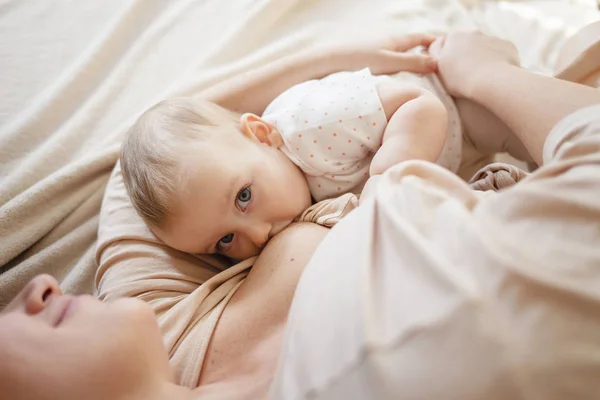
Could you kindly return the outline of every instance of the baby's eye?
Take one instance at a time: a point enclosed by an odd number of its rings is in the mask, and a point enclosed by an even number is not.
[[[238,192],[237,196],[236,201],[241,210],[243,211],[247,208],[252,197],[251,191],[249,187],[247,187]]]
[[[217,244],[217,249],[220,251],[224,252],[228,250],[231,246],[231,244],[234,238],[234,234],[231,233],[221,238]]]

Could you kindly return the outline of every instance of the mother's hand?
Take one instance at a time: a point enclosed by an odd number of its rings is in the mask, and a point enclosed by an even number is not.
[[[478,32],[456,32],[435,40],[429,48],[429,52],[438,61],[438,72],[448,92],[455,97],[469,97],[472,87],[483,80],[487,79],[495,73],[500,65],[512,65],[519,66],[520,62],[516,47],[510,42]]]
[[[355,70],[369,67],[374,75],[390,74],[402,71],[425,74],[436,71],[437,67],[436,61],[428,55],[408,51],[418,46],[428,47],[435,40],[435,36],[424,34],[406,34],[408,35],[392,36],[382,39],[348,45],[337,45],[331,49],[332,53],[340,55],[342,61],[341,70]]]

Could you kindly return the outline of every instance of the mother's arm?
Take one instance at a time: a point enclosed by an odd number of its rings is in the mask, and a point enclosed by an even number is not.
[[[434,40],[434,36],[423,34],[412,34],[356,45],[341,45],[305,50],[293,55],[282,58],[274,63],[252,70],[214,86],[201,93],[202,96],[224,107],[237,111],[250,112],[260,115],[274,98],[292,86],[307,80],[321,78],[335,72],[347,70],[356,70],[369,67],[374,75],[406,71],[418,73],[431,73],[437,68],[436,62],[428,56],[405,52],[417,46],[428,46]]]
[[[438,40],[431,46],[430,51],[438,60],[440,68],[439,72],[450,93],[456,97],[467,98],[485,107],[503,121],[523,143],[538,164],[542,165],[544,144],[549,133],[558,122],[575,111],[588,106],[600,103],[600,91],[594,88],[541,75],[520,68],[516,48],[509,42],[481,34],[482,33],[454,33]]]

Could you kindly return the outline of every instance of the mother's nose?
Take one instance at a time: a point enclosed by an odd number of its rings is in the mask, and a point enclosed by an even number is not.
[[[28,314],[34,315],[42,311],[49,302],[52,296],[58,296],[62,295],[62,291],[60,289],[57,280],[50,275],[45,274],[37,276],[30,281],[15,297],[2,311],[2,313],[6,313],[19,310]]]
[[[63,294],[56,279],[49,275],[45,274],[44,275],[40,275],[32,279],[24,289],[22,293],[24,294],[24,303],[26,312],[31,315],[34,315],[40,312],[46,307],[52,296],[59,296]]]

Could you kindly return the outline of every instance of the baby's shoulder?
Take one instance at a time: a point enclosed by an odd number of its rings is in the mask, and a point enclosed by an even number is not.
[[[321,79],[307,81],[295,85],[282,93],[267,106],[264,115],[270,115],[276,113],[297,111],[299,113],[325,107],[334,104],[338,101],[352,98],[356,91],[367,86],[370,88],[376,83],[368,67],[360,71],[345,71],[332,74]]]

